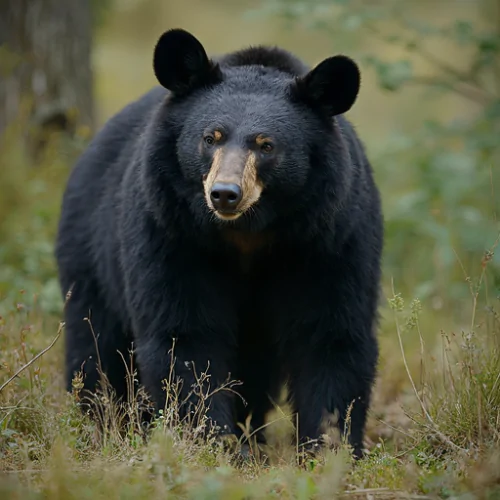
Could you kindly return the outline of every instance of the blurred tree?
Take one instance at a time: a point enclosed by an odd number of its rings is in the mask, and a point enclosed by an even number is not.
[[[93,125],[93,82],[91,65],[92,19],[92,0],[0,0],[0,137],[4,136],[7,127],[15,122],[19,125],[21,134],[31,152],[37,152],[52,131],[74,132],[76,125],[82,125],[91,129]]]

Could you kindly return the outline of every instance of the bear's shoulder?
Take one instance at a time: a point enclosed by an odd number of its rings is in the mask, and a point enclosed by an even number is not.
[[[305,74],[310,69],[301,60],[287,51],[278,47],[272,46],[257,45],[228,53],[215,59],[221,66],[237,67],[246,66],[261,66],[274,69],[295,76],[299,76]]]

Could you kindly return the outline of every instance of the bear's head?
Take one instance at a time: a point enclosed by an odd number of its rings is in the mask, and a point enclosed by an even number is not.
[[[246,59],[243,64],[219,64],[210,59],[201,43],[192,35],[184,30],[174,29],[164,33],[155,46],[153,66],[158,82],[170,92],[157,118],[162,124],[154,140],[173,145],[175,161],[182,176],[175,181],[176,189],[198,221],[237,229],[262,230],[295,211],[307,209],[308,197],[318,195],[314,190],[329,189],[328,194],[341,194],[346,173],[335,169],[343,169],[348,155],[346,147],[339,143],[334,117],[349,110],[355,101],[359,90],[360,76],[357,65],[347,57],[339,55],[325,59],[319,65],[299,76],[283,71],[271,62],[266,65],[264,52],[260,49],[258,63]],[[324,187],[333,172],[334,183]],[[157,161],[161,156],[155,153]]]

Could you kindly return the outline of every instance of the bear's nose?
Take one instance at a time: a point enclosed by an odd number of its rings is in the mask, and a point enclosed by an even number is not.
[[[235,209],[241,200],[242,196],[241,188],[237,184],[218,182],[213,185],[210,193],[210,197],[213,205],[216,210],[226,211],[230,211]]]

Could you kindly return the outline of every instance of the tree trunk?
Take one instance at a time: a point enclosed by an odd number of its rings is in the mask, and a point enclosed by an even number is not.
[[[0,138],[4,135],[10,124],[19,123],[25,140],[30,137],[31,146],[40,147],[41,134],[55,129],[71,133],[79,125],[93,128],[93,83],[91,65],[92,19],[91,0],[0,0]],[[35,132],[35,145],[30,131]]]

